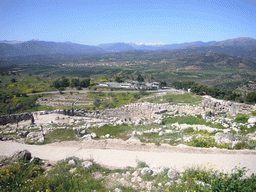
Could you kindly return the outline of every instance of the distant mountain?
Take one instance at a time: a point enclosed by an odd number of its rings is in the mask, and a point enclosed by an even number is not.
[[[115,52],[126,51],[135,50],[135,48],[129,44],[125,43],[112,43],[108,44],[101,44],[97,46],[105,50],[106,51],[111,52]]]
[[[251,38],[247,37],[239,37],[239,38],[224,40],[225,41],[214,42],[206,43],[207,46],[236,46],[234,47],[241,46],[256,46],[256,39]]]
[[[50,42],[33,39],[33,40],[25,42],[15,41],[5,41],[7,40],[0,41],[0,57],[15,56],[35,55],[56,54],[97,54],[118,52],[135,51],[149,51],[166,50],[170,50],[189,49],[191,53],[200,53],[204,54],[208,53],[225,54],[232,56],[239,57],[251,60],[256,62],[256,39],[251,38],[247,37],[240,37],[238,38],[225,40],[223,41],[219,41],[203,42],[201,41],[178,44],[162,45],[164,44],[146,44],[124,43],[121,42],[117,43],[101,44],[97,46],[92,46],[79,44],[68,42],[61,43],[57,42]]]
[[[18,56],[29,55],[33,55],[58,54],[87,54],[104,53],[105,51],[99,47],[95,46],[91,46],[72,43],[68,42],[62,43],[53,42],[49,42],[34,40],[16,44],[12,44],[1,43],[0,46],[0,56],[4,57],[7,56]]]
[[[0,43],[11,44],[15,44],[22,43],[22,41],[18,41],[14,40],[14,41],[13,41],[4,40],[0,41]]]
[[[200,47],[219,46],[230,46],[234,47],[247,46],[256,46],[256,39],[251,38],[247,37],[240,37],[238,38],[225,40],[223,41],[219,41],[203,42],[201,41],[184,43],[180,44],[159,45],[135,44],[136,43],[121,43],[101,44],[97,46],[100,47],[106,51],[116,52],[132,50],[169,50],[184,49]]]

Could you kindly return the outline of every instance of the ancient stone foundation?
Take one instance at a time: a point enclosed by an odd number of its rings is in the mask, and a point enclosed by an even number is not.
[[[24,120],[28,120],[33,119],[33,115],[31,114],[26,113],[24,114],[20,114],[4,115],[0,116],[0,125],[5,125],[10,123],[11,124],[17,123]]]

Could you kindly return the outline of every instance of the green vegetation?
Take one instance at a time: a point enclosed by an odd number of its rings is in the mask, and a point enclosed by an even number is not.
[[[103,92],[90,92],[90,97],[94,98],[93,103],[94,107],[104,109],[109,108],[113,108],[122,106],[126,104],[134,102],[145,96],[149,95],[151,93],[145,92],[131,93],[129,92],[123,93]]]
[[[4,192],[11,191],[43,191],[47,192],[56,191],[112,191],[117,187],[124,191],[141,191],[145,189],[138,187],[137,188],[125,187],[121,186],[117,180],[111,174],[125,174],[128,170],[131,174],[139,168],[149,167],[145,162],[138,161],[138,164],[136,168],[127,168],[122,170],[118,169],[110,170],[99,165],[92,161],[92,166],[88,168],[82,167],[82,160],[75,157],[71,157],[64,160],[59,161],[48,170],[45,169],[45,164],[41,161],[32,161],[31,163],[24,161],[12,161],[8,159],[1,160],[2,167],[0,169],[0,190]],[[235,167],[230,174],[221,172],[210,167],[202,166],[196,167],[188,167],[173,179],[169,179],[167,176],[168,169],[166,169],[161,173],[155,176],[149,175],[140,175],[144,182],[147,181],[153,181],[155,189],[159,191],[171,191],[175,192],[192,191],[200,191],[204,192],[211,191],[243,191],[248,192],[256,190],[256,177],[253,173],[251,176],[245,177],[244,176],[247,172],[246,168],[241,168]],[[72,159],[75,165],[69,164],[67,163]],[[131,177],[125,177],[130,184]],[[95,178],[96,174],[101,176],[99,178]],[[164,185],[169,182],[173,184],[169,185]],[[163,185],[158,185],[160,183]]]
[[[105,125],[105,126],[98,128],[91,128],[87,130],[90,134],[91,133],[93,132],[97,134],[97,136],[102,137],[100,136],[105,136],[106,134],[110,134],[113,138],[117,138],[125,140],[128,139],[127,133],[131,132],[131,130],[129,126],[125,125],[122,126],[118,125],[115,126],[111,125]]]
[[[208,191],[234,191],[238,192],[243,191],[252,191],[256,190],[256,184],[255,186],[256,176],[252,175],[246,179],[242,179],[246,172],[247,172],[246,168],[237,168],[237,167],[233,169],[231,174],[227,174],[217,171],[212,170],[214,169],[208,169],[204,167],[196,167],[194,168],[187,168],[180,178],[181,183],[175,183],[170,187],[167,188],[168,191],[176,191],[180,192],[185,191],[203,191],[201,192]]]
[[[45,135],[45,139],[44,144],[56,142],[69,141],[77,141],[78,139],[78,133],[75,131],[71,129],[56,129],[50,132]]]
[[[17,96],[8,96],[10,97],[5,96],[3,97],[1,97],[0,110],[0,114],[9,114],[13,113],[26,112],[33,111],[39,107],[36,103],[36,102],[38,98],[37,96],[21,96],[23,97]]]
[[[170,124],[177,123],[181,124],[198,125],[204,125],[214,128],[224,129],[224,127],[220,124],[214,124],[210,122],[206,122],[205,120],[200,117],[189,116],[188,114],[188,116],[178,117],[172,117],[166,118],[163,120],[164,124]]]
[[[191,89],[191,92],[196,94],[199,95],[209,95],[215,98],[229,100],[243,102],[244,100],[244,99],[241,94],[232,91],[224,90],[219,89],[221,88],[215,87],[211,87],[193,82],[194,81],[178,82],[177,81],[172,84],[175,88],[180,89],[187,89],[185,90]]]
[[[241,117],[236,117],[234,121],[234,122],[239,123],[247,123],[249,118],[245,116],[239,116]]]
[[[172,95],[168,94],[161,97],[154,97],[146,100],[152,103],[178,103],[195,105],[201,102],[202,101],[202,97],[194,95],[195,94],[185,93],[187,94]]]

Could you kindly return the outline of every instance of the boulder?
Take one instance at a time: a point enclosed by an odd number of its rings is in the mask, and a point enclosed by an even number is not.
[[[132,183],[137,182],[135,183],[139,182],[142,182],[144,180],[139,176],[135,177],[134,176],[131,180]]]
[[[81,163],[82,167],[87,168],[89,168],[94,165],[93,164],[91,161],[84,161],[83,163],[82,161],[82,165]]]
[[[30,132],[27,136],[26,138],[29,143],[40,143],[44,142],[44,137],[43,132]]]
[[[256,124],[256,117],[252,117],[248,119],[248,123],[251,124]]]
[[[171,167],[167,174],[168,178],[172,179],[176,179],[179,175],[179,173],[176,169],[172,168]]]
[[[83,136],[87,134],[87,131],[86,130],[82,130],[80,133],[81,136]]]
[[[145,167],[141,170],[141,174],[144,176],[145,175],[150,175],[154,172],[150,169],[151,168]]]
[[[68,162],[68,166],[69,165],[75,166],[76,164],[76,162],[72,159]]]
[[[91,137],[93,138],[97,138],[99,137],[95,134],[97,133],[91,133]]]
[[[84,135],[82,138],[85,140],[91,140],[92,138],[92,137],[89,133],[88,135]]]
[[[227,133],[219,132],[215,134],[214,139],[219,143],[231,143],[237,140],[237,138],[231,133]]]
[[[24,149],[26,150],[16,151],[12,156],[12,160],[27,160],[28,161],[32,159],[31,154],[28,150]]]

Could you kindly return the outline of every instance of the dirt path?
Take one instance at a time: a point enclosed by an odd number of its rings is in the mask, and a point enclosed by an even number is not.
[[[5,141],[7,142],[0,141],[0,155],[10,156],[17,150],[27,149],[31,152],[33,156],[52,161],[56,161],[73,156],[84,159],[91,159],[105,166],[115,168],[124,168],[128,166],[134,167],[137,165],[137,161],[145,161],[148,165],[153,166],[175,167],[181,171],[184,167],[188,167],[198,165],[206,165],[210,167],[212,166],[217,169],[226,172],[230,172],[235,166],[247,168],[251,170],[247,173],[249,175],[253,173],[256,174],[256,152],[246,150],[238,151],[234,151],[215,149],[205,149],[186,147],[178,147],[163,145],[158,147],[153,144],[142,144],[139,142],[128,142],[117,140],[109,140],[107,141],[94,141],[72,142],[55,143],[46,145],[30,145],[22,144],[10,141]]]

